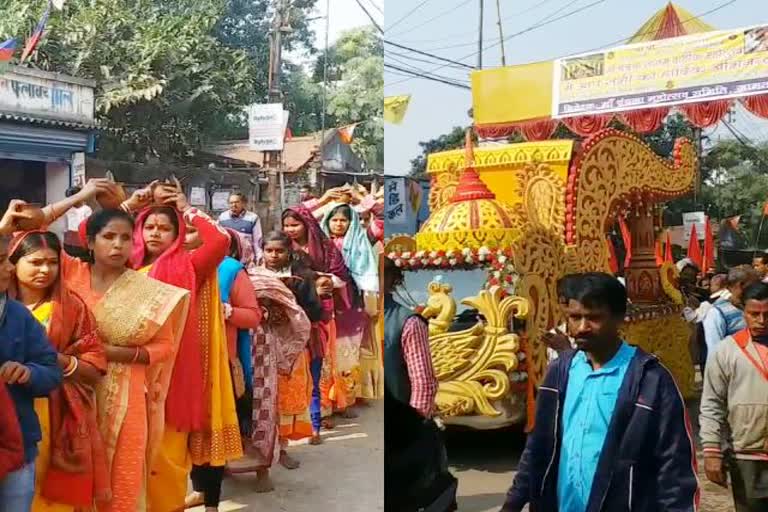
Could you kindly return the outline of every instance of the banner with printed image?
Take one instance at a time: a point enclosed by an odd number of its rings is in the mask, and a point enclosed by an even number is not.
[[[639,43],[556,60],[554,67],[552,117],[559,118],[633,110],[763,94],[768,92],[768,24],[744,29],[708,32],[675,38]]]

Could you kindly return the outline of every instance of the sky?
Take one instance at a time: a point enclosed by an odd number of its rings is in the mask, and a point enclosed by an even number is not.
[[[344,31],[371,24],[370,20],[355,0],[330,0],[329,41],[331,45]],[[379,25],[383,25],[384,17],[371,3],[383,10],[384,0],[360,0]],[[313,27],[316,35],[315,46],[321,49],[325,46],[325,19],[318,19],[313,22]],[[327,0],[317,0],[317,16],[325,16]]]
[[[547,60],[591,50],[630,36],[649,18],[666,4],[666,0],[500,0],[502,24],[505,39],[534,25],[549,17],[559,17],[599,1],[596,5],[576,14],[511,38],[505,44],[507,65]],[[429,140],[448,132],[455,126],[467,126],[472,122],[467,113],[471,106],[471,91],[420,79],[405,80],[402,76],[385,69],[385,96],[411,94],[411,102],[404,121],[401,125],[385,124],[385,175],[408,174],[411,160],[421,153],[417,142]],[[477,64],[477,37],[479,21],[479,0],[386,0],[385,40],[401,44],[473,65]],[[765,0],[680,0],[675,3],[697,16],[722,6],[719,10],[703,17],[704,21],[718,29],[728,29],[768,22]],[[499,40],[495,0],[485,0],[484,40],[487,50],[483,52],[483,68],[501,66],[500,47],[487,48]],[[768,124],[748,114],[738,114],[734,125],[754,140],[768,140]],[[432,70],[438,66],[403,58],[407,53],[385,44],[385,62],[402,68],[402,61],[423,70]],[[434,72],[453,79],[468,82],[467,70],[447,67]],[[723,128],[710,132],[712,138],[724,137]],[[423,2],[415,12],[407,14]],[[352,0],[331,0],[340,3]]]

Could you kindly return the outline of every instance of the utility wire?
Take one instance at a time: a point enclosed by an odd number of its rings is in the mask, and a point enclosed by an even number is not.
[[[394,34],[389,35],[389,37],[398,37],[418,29],[436,20],[454,12],[454,11],[475,0],[463,0],[458,4],[428,19],[417,25]]]
[[[581,0],[571,0],[569,3],[531,25],[525,29],[521,30],[506,37],[503,41],[503,43],[514,37],[519,36],[579,13],[587,9],[606,1],[607,0],[598,0],[586,5],[568,12],[560,16],[552,17]],[[476,41],[469,43],[460,43],[434,48],[429,48],[428,51],[437,51],[449,49],[467,47],[476,45]],[[485,49],[493,48],[502,44],[502,40],[498,38],[490,40],[494,43]]]
[[[442,83],[467,90],[471,90],[470,86],[435,77],[420,73],[415,72],[396,66],[384,63],[384,67],[390,69],[404,73],[410,75],[414,78],[422,78],[433,81]]]
[[[453,85],[465,87],[469,86],[469,83],[456,78],[447,76],[434,74],[424,75],[422,74],[420,69],[414,67],[406,62],[403,62],[398,60],[395,62],[405,66],[400,72],[401,76],[404,73],[410,73],[404,76],[415,77],[420,77],[420,75],[431,78],[436,78],[442,81],[442,83],[449,82]],[[390,70],[391,73],[396,71]]]
[[[355,0],[358,5],[362,9],[376,29],[382,34],[384,33],[383,29],[381,27],[369,12],[366,7],[362,4],[361,0]]]
[[[387,50],[385,55],[387,59],[392,58],[393,55],[409,60],[423,63],[431,65],[435,64],[434,60],[423,59],[410,55],[394,51],[395,50]],[[453,69],[465,70],[468,66],[462,64],[460,65],[452,64],[448,66]]]
[[[369,3],[382,15],[384,15],[384,13],[381,7],[379,7],[377,3],[373,0],[368,0],[368,4]]]
[[[455,61],[453,60],[426,52],[396,43],[389,41],[385,39],[384,43],[392,46],[419,54],[425,56],[430,57],[436,60],[445,62],[463,67],[469,69],[475,69],[475,67],[462,62]]]
[[[513,38],[524,34],[546,25],[550,24],[574,15],[606,1],[607,0],[596,0],[594,2],[568,12],[560,16],[551,19],[541,24],[535,25],[506,37],[504,41],[508,41]],[[476,56],[478,52],[476,51],[458,59],[458,61],[464,60],[468,58]],[[445,67],[448,65],[442,65],[425,72],[432,73]],[[502,42],[498,42],[486,48],[486,50],[497,46]],[[403,82],[406,80],[400,80],[389,85],[392,85]]]
[[[388,27],[388,32],[392,30],[399,24],[406,19],[429,1],[430,0],[423,0],[411,10]]]
[[[600,50],[622,44],[637,36],[641,37],[655,33],[658,29],[654,30],[649,30],[642,33],[631,35],[602,45],[591,49],[568,54],[571,55],[582,54]],[[729,0],[711,9],[681,21],[681,25],[688,23],[723,9],[735,3],[738,0]],[[460,58],[457,60],[465,60],[475,56],[476,52]],[[429,72],[439,71],[443,67],[441,66],[428,71]],[[519,34],[514,34],[508,37],[511,38]],[[401,83],[406,80],[403,80],[392,84]],[[555,59],[568,56],[567,55],[554,58]],[[585,8],[589,7],[593,4],[588,4]],[[473,45],[476,43],[470,43]]]

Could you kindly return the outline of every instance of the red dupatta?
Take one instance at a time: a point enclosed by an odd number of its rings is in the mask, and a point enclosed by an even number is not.
[[[105,449],[98,426],[95,390],[88,384],[65,378],[60,386],[49,395],[50,437],[50,463],[42,483],[42,496],[54,502],[81,507],[91,507],[94,501],[104,502],[111,498],[110,478]],[[102,375],[106,373],[107,363],[105,350],[96,332],[96,324],[85,302],[62,282],[60,278],[51,295],[52,311],[47,333],[50,341],[57,352],[78,358],[80,364],[87,363],[97,369]],[[40,231],[20,233],[13,241],[9,249],[11,255],[27,235]]]
[[[205,427],[206,410],[204,404],[204,391],[201,342],[198,324],[198,313],[195,307],[191,307],[186,322],[176,357],[165,406],[167,423],[184,432],[200,431]],[[195,271],[190,254],[183,247],[186,234],[186,224],[180,212],[174,210],[177,216],[179,231],[178,235],[172,246],[155,261],[148,275],[160,281],[189,291],[191,295],[190,304],[197,304],[197,281]],[[146,208],[138,215],[134,233],[134,250],[131,260],[133,268],[138,269],[144,265],[145,257],[145,244],[143,234],[144,223],[149,215],[155,211],[151,208]]]

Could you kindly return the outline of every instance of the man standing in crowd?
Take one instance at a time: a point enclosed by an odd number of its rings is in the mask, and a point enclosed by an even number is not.
[[[569,333],[575,338],[576,350],[562,353],[551,365],[540,387],[536,405],[535,428],[529,435],[514,481],[501,512],[520,512],[528,502],[535,511],[583,512],[658,511],[695,511],[698,505],[699,491],[695,467],[695,451],[684,402],[670,372],[654,357],[622,340],[618,333],[627,309],[627,292],[614,276],[602,273],[588,273],[572,277],[566,314]]]
[[[764,280],[768,274],[768,253],[763,252],[763,253],[758,254],[753,258],[752,267],[760,274],[760,278]]]
[[[710,357],[706,370],[700,412],[700,432],[704,453],[706,475],[709,480],[723,487],[727,486],[726,467],[730,468],[732,491],[737,512],[765,512],[768,507],[768,284],[755,283],[743,292],[744,310],[747,328],[724,339]]]
[[[432,418],[434,403],[438,387],[433,368],[429,344],[427,323],[422,317],[396,302],[393,297],[394,289],[403,283],[402,271],[387,257],[384,264],[385,324],[385,345],[384,352],[385,386],[394,398],[409,405],[425,418]]]
[[[704,317],[703,324],[707,353],[713,354],[721,340],[742,330],[746,327],[743,311],[742,296],[744,289],[750,285],[760,280],[760,275],[753,269],[746,265],[730,269],[728,276],[728,289],[730,297],[721,295],[712,305]]]
[[[247,211],[247,197],[241,192],[233,192],[229,198],[229,210],[221,213],[219,217],[219,224],[224,227],[238,232],[244,244],[247,244],[253,247],[256,263],[260,262],[262,257],[262,247],[261,247],[263,235],[261,223],[259,216],[255,212]]]
[[[0,237],[0,386],[7,386],[14,406],[9,410],[3,409],[0,414],[15,414],[21,429],[24,459],[21,467],[10,472],[0,479],[0,511],[26,512],[30,510],[35,491],[35,461],[38,452],[37,445],[42,438],[40,425],[34,407],[34,399],[48,396],[62,382],[62,372],[57,363],[57,353],[46,337],[44,329],[24,305],[8,298],[7,293],[14,268],[8,259],[7,239]]]
[[[456,480],[447,469],[447,455],[437,427],[432,417],[438,385],[432,366],[426,321],[416,313],[395,302],[393,295],[395,288],[403,283],[402,271],[388,258],[384,259],[383,289],[385,296],[384,358],[385,384],[385,512],[415,512],[421,510],[447,512],[456,511]]]
[[[64,236],[64,249],[70,255],[76,257],[81,257],[87,255],[88,251],[83,245],[80,238],[79,231],[81,224],[91,216],[92,210],[86,203],[79,203],[66,212],[66,230]],[[65,191],[65,196],[69,198],[77,194],[82,190],[78,187],[71,187]]]

